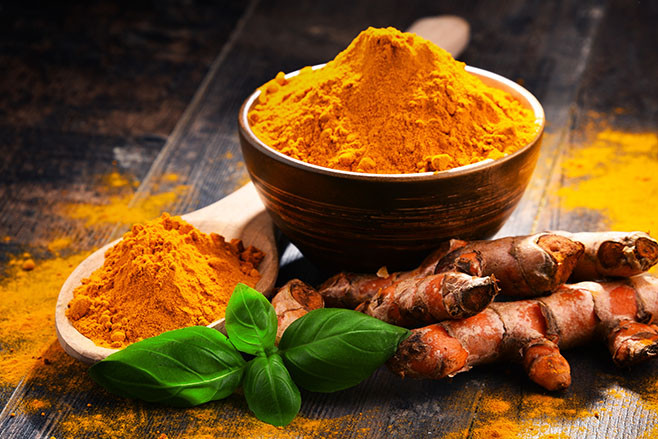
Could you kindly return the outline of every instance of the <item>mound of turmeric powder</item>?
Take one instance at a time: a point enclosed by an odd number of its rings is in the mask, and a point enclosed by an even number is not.
[[[107,250],[103,266],[98,269],[77,288],[67,311],[68,318],[77,330],[100,346],[118,348],[172,329],[195,325],[206,325],[224,316],[227,303],[235,285],[241,282],[253,287],[261,277],[256,268],[263,258],[263,253],[252,247],[244,249],[239,239],[229,243],[220,235],[203,233],[178,217],[172,217],[165,213],[159,218],[145,224],[134,225],[119,243]]]
[[[534,114],[506,92],[488,86],[464,70],[465,64],[454,60],[450,54],[421,37],[389,28],[383,29],[369,28],[358,35],[346,49],[320,69],[303,68],[297,76],[286,78],[282,72],[263,86],[258,100],[249,113],[249,123],[254,132],[263,142],[289,156],[313,164],[341,170],[374,173],[410,173],[440,171],[489,159],[497,159],[517,150],[530,142],[538,132]]]

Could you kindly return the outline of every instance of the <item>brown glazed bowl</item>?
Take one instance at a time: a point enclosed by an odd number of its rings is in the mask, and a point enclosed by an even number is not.
[[[442,241],[452,238],[481,239],[490,237],[498,231],[518,203],[530,179],[538,158],[545,122],[544,111],[537,99],[523,87],[494,73],[467,66],[467,71],[479,77],[484,83],[511,93],[525,106],[534,112],[539,129],[535,138],[526,146],[506,157],[434,173],[398,174],[369,174],[336,170],[306,163],[289,157],[271,148],[258,139],[249,127],[247,114],[261,92],[255,91],[243,104],[239,114],[239,132],[243,155],[250,176],[274,223],[311,261],[326,269],[373,270],[385,265],[390,269],[411,268]]]

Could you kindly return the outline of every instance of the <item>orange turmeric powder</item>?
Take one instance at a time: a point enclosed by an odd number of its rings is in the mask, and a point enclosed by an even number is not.
[[[218,234],[206,235],[180,218],[172,217],[165,213],[162,217],[142,225],[134,225],[121,241],[106,252],[104,265],[97,270],[76,289],[66,314],[76,329],[100,346],[119,348],[148,337],[152,337],[165,331],[192,325],[206,325],[222,317],[232,290],[237,283],[242,282],[253,287],[260,277],[256,267],[263,257],[263,253],[251,247],[245,250],[238,239],[228,243]]]
[[[562,171],[567,180],[557,193],[561,206],[568,211],[576,209],[591,209],[603,213],[604,217],[602,227],[608,227],[619,230],[635,230],[658,231],[658,210],[655,203],[646,203],[658,196],[658,154],[658,133],[649,131],[641,132],[631,132],[616,130],[605,120],[595,120],[582,145],[578,145],[562,163]]]
[[[534,115],[507,92],[487,86],[464,69],[464,64],[453,59],[449,53],[418,36],[389,28],[383,29],[369,28],[356,37],[346,49],[320,69],[304,68],[295,76],[286,78],[282,72],[263,86],[258,100],[249,113],[249,123],[255,134],[266,144],[293,158],[321,166],[348,171],[395,174],[440,171],[490,159],[498,159],[517,150],[530,142],[538,132]]]
[[[22,269],[23,259],[17,257],[9,260],[6,270],[6,276],[0,276],[0,338],[2,345],[0,352],[0,387],[16,385],[30,368],[37,362],[36,358],[52,339],[54,332],[54,315],[53,311],[61,285],[73,269],[89,255],[85,252],[68,255],[55,254],[49,259],[37,259],[35,268],[29,272]]]

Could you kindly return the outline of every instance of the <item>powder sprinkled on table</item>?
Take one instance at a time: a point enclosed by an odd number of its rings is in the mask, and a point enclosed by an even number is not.
[[[223,316],[230,294],[237,283],[241,282],[253,287],[261,276],[256,269],[264,254],[251,246],[245,250],[239,240],[227,242],[217,234],[204,234],[180,218],[164,214],[160,218],[144,224],[134,225],[121,241],[106,252],[104,264],[77,288],[66,314],[76,329],[100,346],[120,348],[139,340],[157,335],[165,331],[192,325],[207,325]]]
[[[658,198],[658,134],[654,132],[630,132],[613,129],[605,121],[597,122],[589,138],[576,148],[562,164],[563,173],[567,180],[558,192],[561,205],[568,210],[583,209],[590,209],[604,213],[606,223],[601,226],[621,230],[642,230],[658,233],[658,204],[649,201]]]

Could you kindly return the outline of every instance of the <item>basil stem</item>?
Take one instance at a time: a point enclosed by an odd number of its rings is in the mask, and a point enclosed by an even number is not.
[[[370,375],[394,354],[399,343],[409,335],[409,331],[355,311],[343,309],[318,309],[310,312],[294,322],[285,331],[279,344],[279,351],[294,381],[302,388],[317,392],[332,392],[355,386]]]
[[[275,351],[275,342],[277,327],[277,317],[274,309],[270,302],[260,293],[244,284],[238,284],[235,289],[228,303],[225,316],[225,327],[231,343],[239,350],[245,353],[253,355],[264,355]]]
[[[257,418],[275,426],[284,426],[290,423],[301,409],[301,396],[297,387],[291,378],[281,358],[277,353],[266,357],[262,356],[252,359],[247,366],[244,379],[243,388],[248,405]]]
[[[173,406],[193,406],[227,397],[240,385],[246,364],[244,360],[222,333],[208,327],[199,326],[174,330],[133,344],[92,366],[89,370],[91,377],[98,383],[113,393],[120,395]]]

